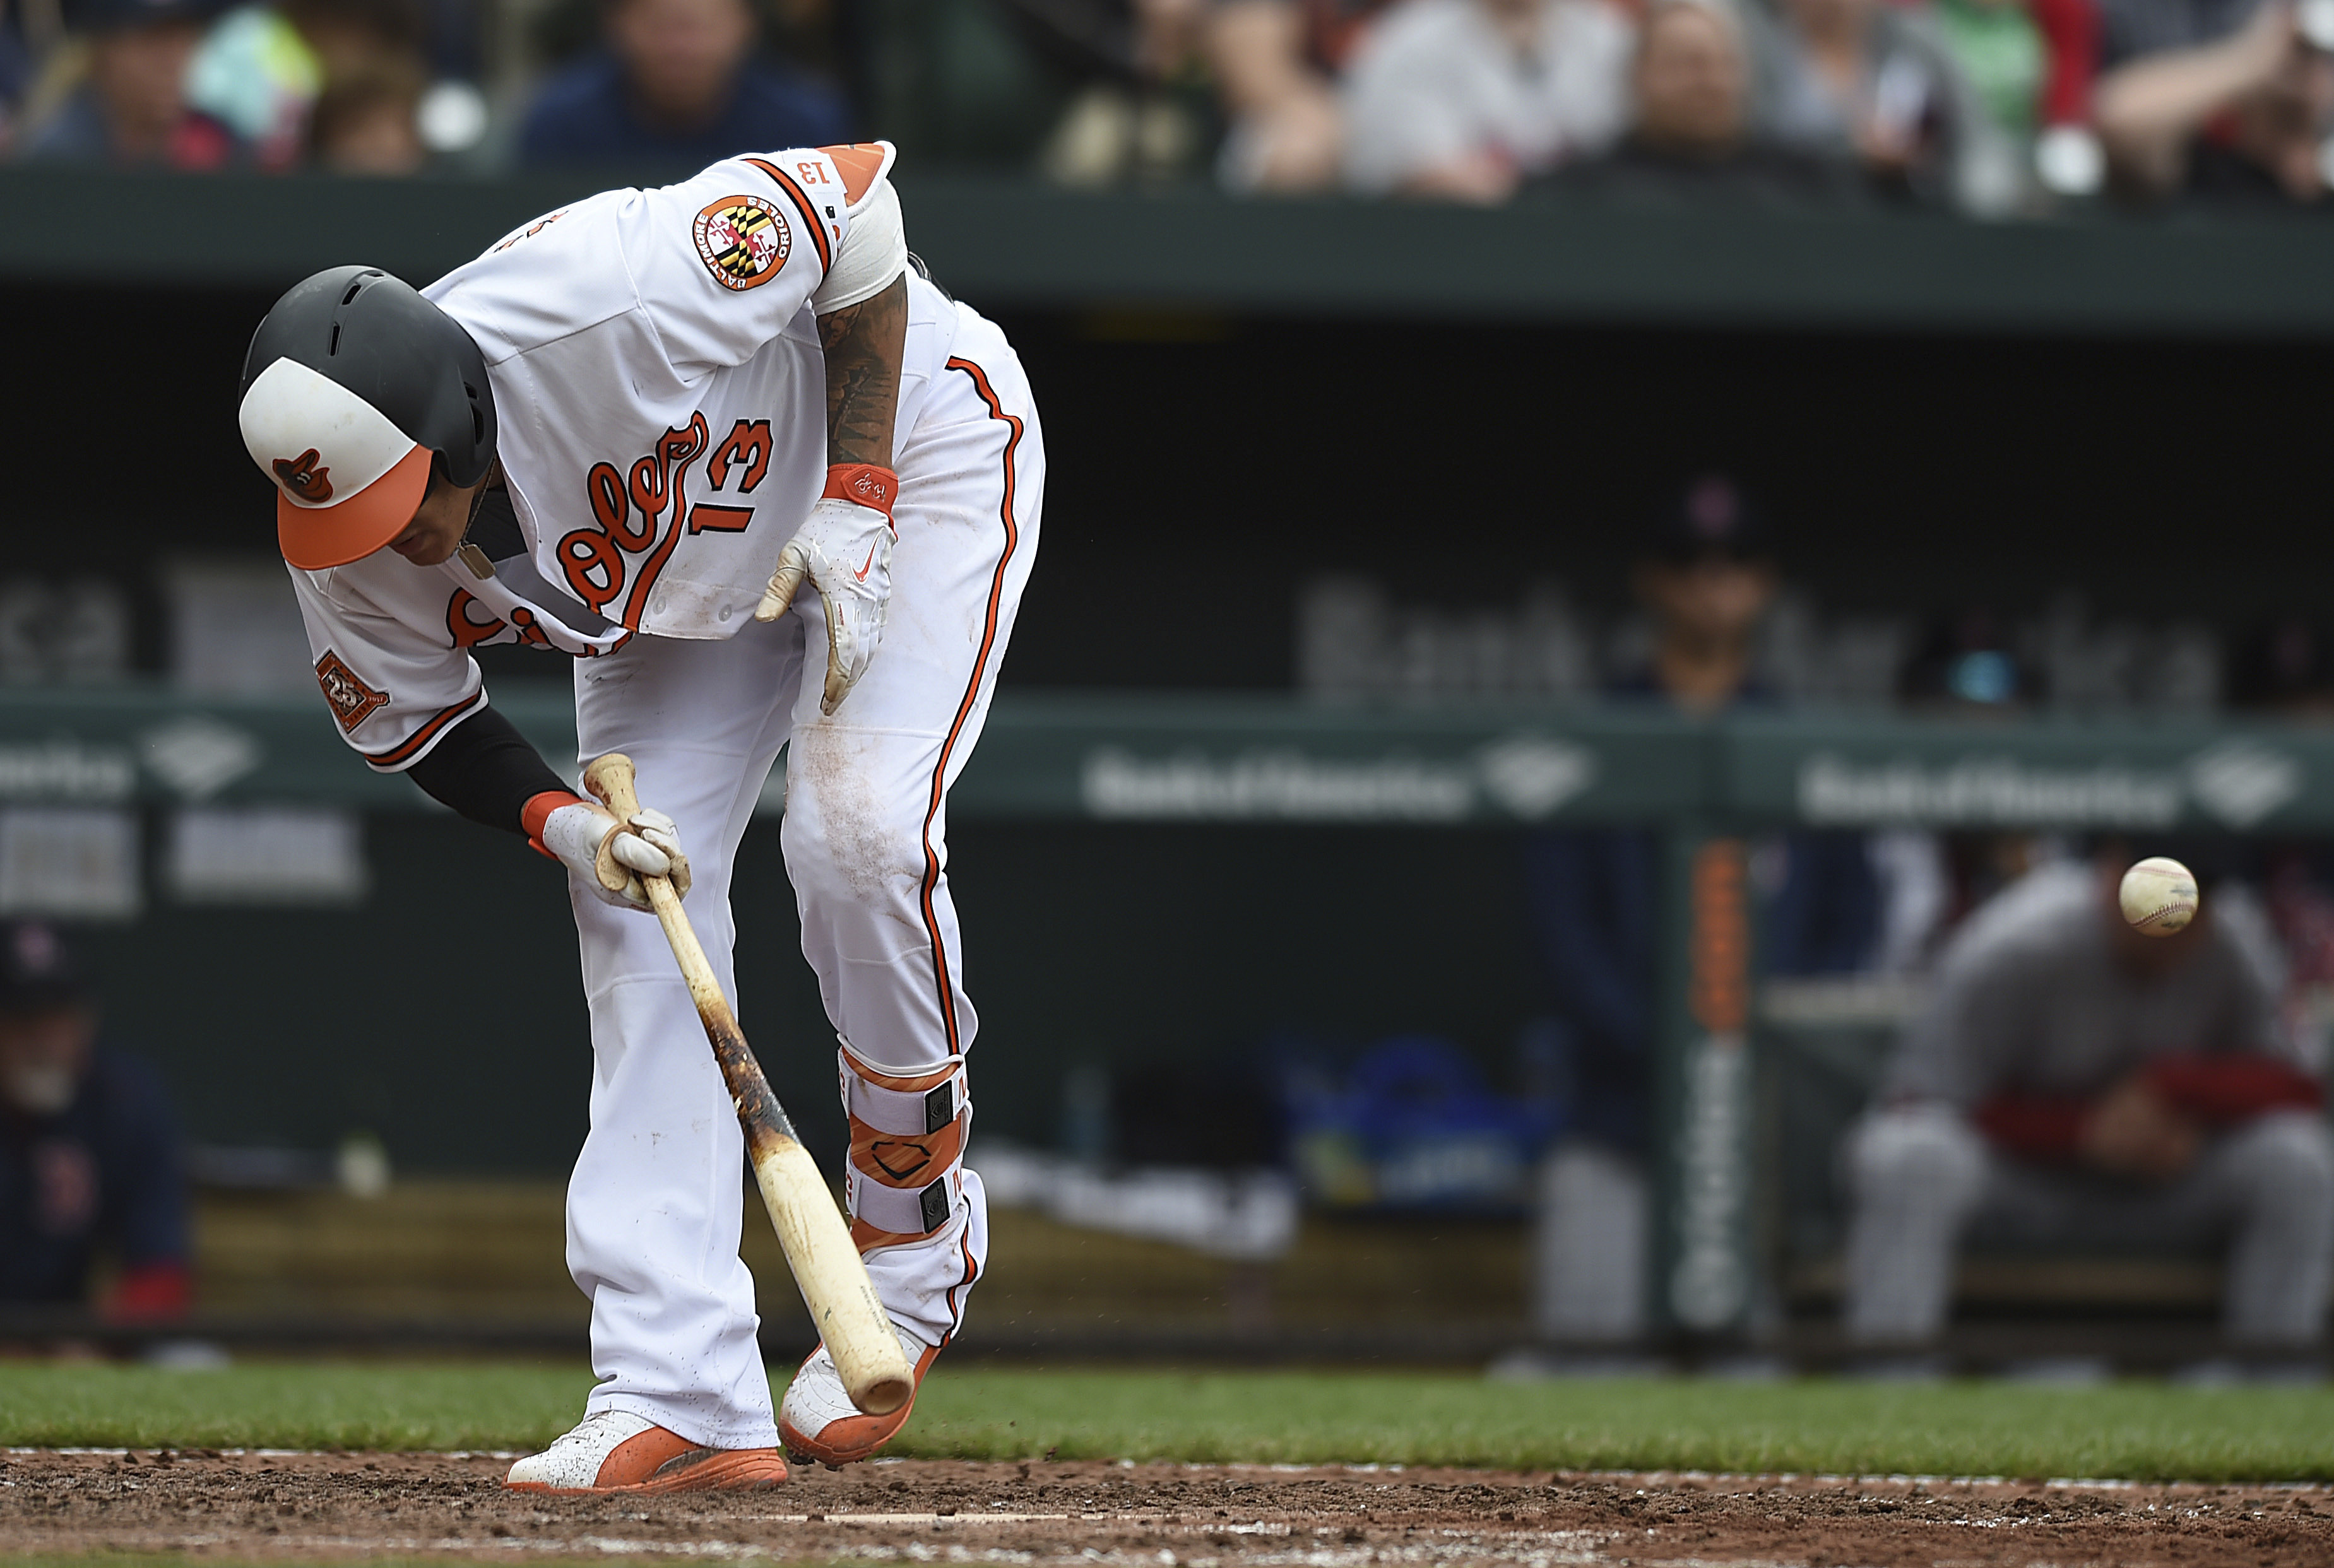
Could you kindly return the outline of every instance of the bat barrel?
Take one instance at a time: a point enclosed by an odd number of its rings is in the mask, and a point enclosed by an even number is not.
[[[795,1138],[769,1136],[755,1150],[754,1167],[757,1184],[815,1326],[854,1405],[869,1415],[885,1415],[904,1407],[914,1392],[913,1372],[815,1162]]]

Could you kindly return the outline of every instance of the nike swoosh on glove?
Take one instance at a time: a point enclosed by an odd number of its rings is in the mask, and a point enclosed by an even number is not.
[[[764,622],[774,620],[790,607],[803,582],[808,580],[823,600],[827,630],[828,662],[821,701],[822,713],[832,716],[871,663],[885,626],[891,589],[892,524],[883,511],[830,495],[816,501],[805,523],[784,547],[755,619]]]
[[[628,825],[620,825],[613,814],[596,803],[578,803],[555,809],[544,821],[542,841],[603,903],[646,911],[651,907],[640,880],[643,875],[670,877],[676,894],[685,898],[690,885],[690,864],[678,842],[676,823],[665,813],[644,809],[635,813]]]

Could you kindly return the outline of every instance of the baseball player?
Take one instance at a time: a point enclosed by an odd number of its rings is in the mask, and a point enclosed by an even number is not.
[[[260,324],[246,360],[239,423],[252,457],[278,486],[278,535],[305,617],[320,685],[346,740],[378,771],[400,771],[462,815],[518,834],[566,866],[593,1033],[591,1127],[568,1188],[568,1266],[591,1302],[594,1388],[580,1425],[509,1472],[511,1486],[558,1491],[762,1486],[785,1479],[780,1447],[833,1465],[867,1457],[905,1423],[854,1409],[823,1346],[804,1362],[774,1416],[740,1238],[742,1136],[715,1063],[637,877],[672,876],[728,992],[735,996],[728,883],[736,850],[780,748],[790,746],[782,840],[808,957],[839,1039],[853,1232],[919,1380],[959,1328],[987,1251],[984,1194],[960,1157],[970,1114],[963,1061],[977,1030],[945,870],[946,797],[978,739],[1037,544],[1045,467],[1040,429],[1022,369],[998,329],[931,284],[907,250],[887,143],[738,156],[665,189],[611,191],[544,216],[420,293],[372,268],[340,267],[294,286]],[[573,656],[581,756],[628,752],[648,809],[622,822],[556,775],[487,700],[472,648],[523,642]]]

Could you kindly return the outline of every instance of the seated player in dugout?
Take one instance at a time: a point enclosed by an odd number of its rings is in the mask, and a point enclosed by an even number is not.
[[[2116,889],[2133,851],[2109,840],[2091,861],[2037,868],[1972,914],[1942,951],[1927,1001],[1903,1037],[1875,1105],[1846,1138],[1842,1163],[1854,1202],[1846,1260],[1845,1323],[1851,1341],[1881,1352],[1933,1346],[1947,1323],[1956,1256],[1964,1240],[2031,1249],[2097,1248],[2142,1254],[2217,1248],[2223,1255],[2223,1332],[2232,1347],[2266,1357],[2308,1357],[2321,1341],[2334,1275],[2334,1138],[2322,1111],[2322,1090],[2279,1023],[2274,939],[2259,908],[2233,887],[2208,891],[2196,919],[2172,937],[2138,933],[2121,914]]]
[[[804,1361],[775,1412],[740,1241],[744,1139],[639,877],[671,876],[728,995],[736,996],[728,885],[736,851],[780,747],[789,746],[782,842],[808,958],[835,1030],[852,1150],[845,1183],[854,1236],[918,1378],[960,1330],[988,1247],[984,1193],[960,1157],[970,1114],[963,1065],[977,1028],[945,868],[946,795],[977,742],[1037,541],[1045,455],[1025,374],[1000,331],[933,284],[908,252],[888,143],[738,156],[664,189],[610,191],[543,216],[420,292],[372,268],[338,267],[294,286],[259,325],[246,361],[239,422],[251,456],[278,487],[277,522],[325,697],[348,742],[376,771],[400,772],[461,814],[522,838],[566,869],[593,1035],[589,1129],[567,1192],[568,1265],[591,1303],[594,1387],[579,1426],[509,1471],[511,1486],[563,1491],[767,1486],[786,1476],[780,1448],[833,1465],[873,1454],[909,1415],[862,1416],[823,1346]],[[577,794],[488,703],[473,648],[520,642],[573,659],[581,758],[629,753],[645,810],[625,822]]]
[[[188,1206],[182,1153],[164,1089],[153,1069],[100,1039],[98,1010],[84,973],[61,937],[44,923],[0,925],[0,1303],[21,1307],[96,1306],[101,1317],[118,1323],[164,1323],[183,1315],[189,1297]],[[97,1276],[108,1264],[113,1277],[100,1293]]]

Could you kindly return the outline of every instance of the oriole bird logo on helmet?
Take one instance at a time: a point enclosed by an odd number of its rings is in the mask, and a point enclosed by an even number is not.
[[[317,448],[310,447],[295,458],[275,458],[272,466],[275,475],[285,489],[301,499],[315,505],[329,501],[333,494],[329,467],[319,467],[320,454]]]

